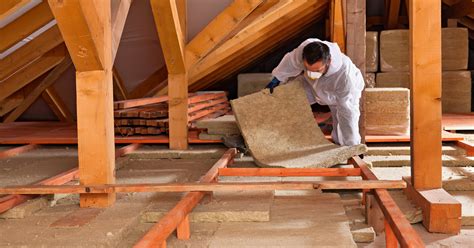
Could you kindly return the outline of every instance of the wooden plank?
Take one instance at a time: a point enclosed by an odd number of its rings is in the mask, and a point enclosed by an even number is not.
[[[201,192],[190,192],[185,194],[182,199],[156,224],[134,245],[134,248],[151,247],[161,245],[166,247],[166,239],[178,226],[201,200],[204,197],[205,193]],[[238,153],[234,147],[225,152],[222,156],[205,175],[200,178],[199,183],[206,183],[214,181],[218,174],[218,169],[226,167],[233,162],[234,156]]]
[[[331,41],[337,43],[341,50],[341,52],[345,53],[346,49],[345,39],[346,41],[345,35],[344,18],[342,4],[342,0],[332,0],[331,3],[331,37]]]
[[[271,177],[313,177],[317,176],[334,177],[359,176],[361,175],[360,168],[220,168],[219,171],[219,176],[234,176]]]
[[[386,189],[374,189],[375,196],[384,215],[386,220],[389,224],[398,241],[402,247],[425,247],[424,243],[418,234],[411,225],[406,218],[390,195]],[[362,178],[366,180],[377,180],[377,178],[373,172],[369,168],[365,162],[357,156],[355,156],[350,159],[350,161],[355,167],[361,169]]]
[[[414,202],[417,206],[421,207],[423,215],[423,226],[430,232],[453,234],[459,234],[461,227],[461,203],[442,188],[432,189],[416,189],[411,182],[410,176],[402,178],[407,182],[407,187],[404,191],[408,198]]]
[[[270,182],[226,183],[159,183],[137,184],[126,184],[78,185],[40,185],[12,186],[0,187],[0,194],[50,194],[71,193],[82,194],[86,193],[93,194],[116,193],[147,192],[178,192],[201,191],[211,192],[212,191],[238,191],[243,190],[247,191],[278,190],[299,190],[322,189],[342,189],[346,190],[351,189],[401,189],[406,187],[405,181],[401,180],[361,180],[359,181],[326,181],[304,182]]]
[[[166,66],[163,66],[157,70],[146,79],[135,87],[129,94],[130,98],[142,98],[147,96],[154,95],[155,92],[160,89],[159,87],[163,88],[166,87],[167,83],[166,79],[168,78],[168,72]]]
[[[394,234],[388,221],[385,220],[384,222],[385,232],[385,239],[386,243],[385,247],[388,248],[398,248],[398,242],[395,235]]]
[[[219,99],[210,100],[202,103],[191,105],[188,108],[188,114],[207,108],[223,103],[227,103],[228,102],[227,98],[217,98]]]
[[[13,122],[25,112],[36,100],[43,92],[45,90],[53,84],[67,69],[71,66],[72,62],[68,55],[66,58],[48,74],[34,90],[26,96],[24,100],[21,105],[20,105],[4,119],[4,123]]]
[[[191,113],[190,112],[189,119],[190,122],[204,117],[211,114],[221,110],[229,109],[229,104],[227,103],[223,103],[225,104],[221,104],[210,107],[206,109],[201,110]]]
[[[176,1],[170,0],[151,0],[150,2],[153,14],[163,53],[165,58],[167,69],[170,74],[177,74],[185,72],[184,51],[184,37],[180,25]]]
[[[6,26],[1,29],[0,34],[1,39],[0,40],[0,53],[2,53],[6,50],[20,41],[27,37],[35,31],[44,26],[54,19],[54,18],[48,5],[44,0],[43,2],[39,4]]]
[[[346,35],[346,49],[347,54],[351,59],[352,61],[361,72],[365,79],[366,65],[366,41],[365,37],[366,33],[366,0],[358,0],[356,1],[348,1],[346,8],[346,18],[347,22]],[[360,100],[359,132],[361,137],[361,142],[366,143],[366,138],[365,121],[366,117],[365,110],[365,93],[363,90]]]
[[[13,148],[1,151],[0,152],[0,159],[11,157],[37,148],[39,146],[34,144],[28,144],[30,145],[25,145],[18,147]]]
[[[38,58],[44,54],[62,43],[63,39],[57,26],[54,26],[44,32],[37,37],[15,51],[0,61],[0,80],[2,80]]]
[[[114,87],[113,85],[114,97],[118,100],[125,100],[129,99],[128,93],[123,81],[115,66],[113,68],[113,79]]]
[[[195,63],[199,61],[223,41],[229,34],[233,32],[245,18],[263,2],[263,0],[250,0],[248,1],[234,1],[218,15],[202,30],[193,38],[186,47],[186,64],[187,68],[192,67]]]
[[[181,222],[177,227],[177,238],[181,240],[189,240],[190,238],[190,227],[189,214],[184,217],[184,218]]]
[[[112,63],[114,62],[117,54],[121,38],[125,24],[131,4],[132,0],[121,0],[117,1],[111,1],[112,5],[111,15],[112,29]]]
[[[211,100],[216,99],[222,97],[226,97],[227,94],[224,92],[221,92],[217,93],[212,93],[196,94],[191,96],[188,100],[188,104],[198,103],[199,102]]]
[[[152,97],[136,99],[127,100],[114,102],[114,109],[118,110],[121,109],[125,109],[137,107],[147,105],[165,102],[168,101],[168,96],[163,96],[159,97]]]
[[[59,46],[50,51],[46,53],[38,59],[33,62],[28,66],[23,68],[1,83],[0,84],[0,101],[6,98],[17,91],[57,65],[65,58],[65,49],[64,45],[59,45]]]
[[[463,113],[465,114],[457,113],[446,113],[442,115],[442,125],[444,130],[474,130],[474,114],[470,113]]]
[[[456,145],[459,147],[460,147],[466,151],[466,156],[474,156],[474,144],[473,144],[470,142],[463,140],[459,140],[461,141],[456,141]]]
[[[0,6],[0,16],[1,20],[7,16],[14,12],[19,8],[23,6],[31,0],[3,0],[1,5]]]
[[[55,89],[54,86],[50,86],[42,93],[42,97],[43,99],[59,119],[60,121],[67,122],[74,122],[74,116],[64,102]]]
[[[74,0],[67,1],[57,0],[48,0],[49,4],[65,42],[73,62],[77,71],[81,72],[83,71],[102,70],[107,69],[107,62],[103,60],[111,56],[111,52],[109,48],[110,55],[106,54],[104,40],[110,37],[110,32],[104,32],[103,26],[106,19],[110,25],[110,14],[107,19],[102,18],[102,13],[95,6],[96,3],[92,1]],[[111,2],[108,0],[105,2]]]
[[[396,29],[398,26],[399,20],[399,14],[400,10],[401,2],[400,0],[390,0],[388,8],[388,11],[385,24],[385,29]]]
[[[411,173],[414,187],[417,189],[442,188],[441,120],[441,4],[440,0],[427,1],[417,0],[412,0],[410,3],[410,45],[411,111],[411,162],[412,160]]]

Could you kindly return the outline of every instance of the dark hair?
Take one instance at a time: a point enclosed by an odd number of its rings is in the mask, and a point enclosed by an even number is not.
[[[322,60],[323,63],[327,63],[329,61],[330,57],[329,47],[325,44],[321,42],[311,42],[304,47],[303,52],[303,58],[307,63],[311,65],[321,60]]]

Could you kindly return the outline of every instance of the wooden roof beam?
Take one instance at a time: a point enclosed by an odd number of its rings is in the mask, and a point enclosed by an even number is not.
[[[385,22],[385,28],[388,29],[396,29],[398,26],[399,14],[400,10],[401,2],[400,0],[390,0],[386,15]],[[386,3],[387,5],[387,0]]]
[[[3,20],[17,11],[22,8],[26,5],[32,1],[30,0],[3,0],[1,5],[0,6],[0,20]]]
[[[239,24],[243,20],[264,1],[262,0],[251,0],[247,1],[235,0],[217,16],[198,34],[189,43],[186,47],[186,62],[187,68],[192,67],[195,63],[199,61],[224,40]]]
[[[46,76],[33,91],[28,94],[20,105],[4,119],[4,123],[8,123],[14,121],[19,117],[30,107],[43,92],[45,90],[53,84],[69,67],[72,63],[68,56]]]
[[[14,74],[6,79],[0,83],[0,101],[3,100],[9,96],[22,88],[60,63],[64,59],[66,52],[64,45],[59,45],[59,46],[46,53],[35,61]]]
[[[27,37],[35,31],[44,26],[53,20],[54,18],[48,5],[46,2],[42,2],[6,26],[0,29],[0,37],[2,37],[0,40],[0,53],[3,52],[20,41]]]
[[[0,80],[2,80],[9,76],[26,65],[30,63],[63,42],[63,39],[59,30],[57,26],[53,26],[31,41],[0,61]]]
[[[112,2],[111,18],[112,24],[112,61],[114,61],[117,53],[121,38],[125,24],[126,20],[131,4],[132,0],[116,0]]]
[[[60,121],[67,122],[74,122],[74,116],[64,102],[55,89],[53,85],[49,87],[42,93],[42,98],[56,115]]]
[[[447,18],[460,18],[467,15],[471,15],[474,14],[474,3],[470,0],[462,0],[457,3],[452,5],[451,5],[447,12]]]

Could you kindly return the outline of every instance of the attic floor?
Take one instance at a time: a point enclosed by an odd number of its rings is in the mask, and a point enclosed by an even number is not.
[[[177,240],[173,234],[168,240],[168,247],[243,247],[247,246],[264,247],[315,247],[323,245],[335,247],[351,247],[355,246],[348,224],[353,220],[345,214],[343,201],[339,194],[315,192],[278,192],[274,195],[269,192],[259,192],[257,197],[240,192],[232,197],[216,195],[211,203],[205,202],[196,208],[195,212],[205,212],[209,209],[227,208],[237,212],[244,208],[264,215],[263,219],[252,220],[234,216],[234,222],[205,222],[201,220],[191,221],[191,239],[187,241]],[[153,224],[146,221],[146,214],[159,208],[167,208],[179,200],[179,194],[139,193],[135,194],[119,194],[116,204],[111,208],[99,210],[83,209],[78,208],[78,196],[68,195],[35,199],[16,208],[20,218],[12,219],[0,219],[0,247],[48,247],[53,246],[76,247],[131,247]],[[146,146],[131,154],[117,160],[117,183],[153,182],[157,183],[195,181],[212,166],[225,148],[218,146],[193,146],[194,152],[181,154],[171,153],[162,146]],[[0,185],[18,185],[30,183],[49,177],[76,166],[77,162],[77,151],[75,147],[55,146],[47,146],[10,158],[0,160]],[[429,247],[469,247],[474,241],[474,228],[463,227],[461,234],[456,236],[429,234],[418,223],[415,227]],[[382,233],[371,243],[357,243],[358,247],[384,247],[384,239]],[[252,166],[246,158],[236,162],[236,166]],[[241,181],[241,177],[225,179]],[[356,200],[358,194],[350,193]],[[276,180],[268,178],[262,178],[258,180]],[[264,220],[266,212],[270,220]],[[166,159],[167,155],[174,159]],[[240,201],[245,204],[235,204]]]

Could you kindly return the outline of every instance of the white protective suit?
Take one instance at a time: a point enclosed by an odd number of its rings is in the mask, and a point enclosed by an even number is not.
[[[309,102],[312,104],[316,102],[322,105],[329,105],[332,114],[333,124],[332,138],[335,143],[347,146],[360,144],[361,140],[358,123],[360,114],[359,106],[359,102],[364,85],[364,80],[360,71],[347,56],[342,53],[336,43],[324,41],[314,38],[312,38],[305,41],[295,49],[285,55],[277,67],[273,70],[272,75],[278,79],[283,84],[287,82],[289,78],[300,76],[304,78],[304,85]],[[315,41],[324,43],[329,47],[331,58],[330,64],[326,74],[315,80],[310,79],[306,73],[301,73],[306,71],[303,61],[303,50],[306,45]]]

